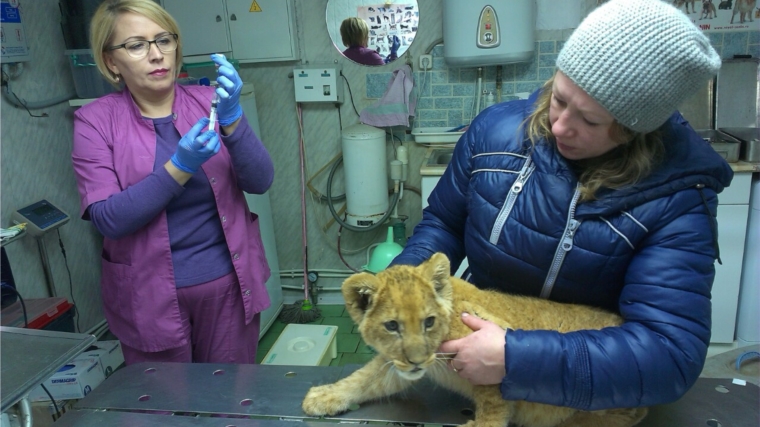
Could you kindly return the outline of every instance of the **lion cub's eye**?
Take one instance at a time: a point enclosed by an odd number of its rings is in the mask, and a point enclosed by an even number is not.
[[[389,331],[397,331],[399,326],[397,322],[395,321],[387,321],[389,322],[385,322],[384,327]]]
[[[425,319],[425,327],[428,328],[432,328],[435,323],[435,317],[429,317]]]

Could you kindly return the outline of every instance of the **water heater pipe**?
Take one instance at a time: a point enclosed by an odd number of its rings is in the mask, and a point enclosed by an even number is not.
[[[478,66],[478,75],[476,89],[476,94],[471,110],[470,124],[473,120],[479,114],[481,110],[480,106],[481,100],[482,76],[482,68]]]
[[[499,64],[496,68],[496,78],[495,76],[496,84],[496,103],[501,103],[502,97],[502,72],[503,66]]]

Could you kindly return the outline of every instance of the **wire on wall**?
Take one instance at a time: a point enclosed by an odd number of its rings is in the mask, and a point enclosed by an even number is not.
[[[65,266],[68,274],[70,293],[71,299],[74,306],[74,312],[76,319],[76,332],[80,332],[79,321],[80,317],[79,310],[74,298],[73,285],[71,272],[68,264],[65,250],[64,245],[62,241],[60,232],[60,228],[56,229],[58,237],[59,244],[64,261]]]
[[[27,101],[20,98],[12,91],[10,81],[15,78],[21,75],[23,71],[23,63],[14,63],[13,66],[16,72],[11,72],[11,64],[2,64],[1,71],[3,88],[2,93],[4,99],[16,107],[25,109],[30,116],[36,118],[41,118],[48,117],[48,113],[43,113],[39,115],[32,114],[31,110],[46,108],[55,105],[77,98],[77,94],[73,92],[47,100],[32,102]]]
[[[349,92],[349,97],[351,101],[351,104],[356,115],[357,115],[358,118],[360,115],[355,105],[353,96],[350,84],[345,76],[341,70],[340,74],[343,78],[345,82]],[[342,124],[341,126],[341,131],[342,129]]]
[[[24,328],[28,328],[28,316],[26,306],[23,298],[19,292],[12,286],[2,283],[2,290],[13,293],[17,296],[18,299],[22,308],[23,317],[24,321]]]

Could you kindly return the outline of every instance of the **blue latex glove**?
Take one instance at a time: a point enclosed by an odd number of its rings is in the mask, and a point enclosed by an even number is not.
[[[202,164],[218,152],[220,148],[220,141],[216,132],[212,130],[202,131],[209,126],[209,118],[203,117],[181,138],[176,151],[171,158],[171,162],[179,169],[190,174],[195,174]]]
[[[394,35],[393,38],[391,49],[390,51],[392,56],[397,56],[397,53],[400,46],[400,40],[398,36]]]
[[[391,47],[389,55],[385,58],[384,62],[387,63],[391,61],[396,59],[398,57],[397,53],[400,46],[400,40],[398,36],[394,35],[393,38]]]
[[[217,108],[218,119],[220,126],[229,126],[242,116],[242,109],[239,104],[240,94],[242,89],[243,83],[239,75],[232,64],[227,61],[225,56],[221,54],[213,54],[210,59],[218,65],[217,72],[218,76],[216,80],[218,84],[216,91],[220,98],[220,101]]]

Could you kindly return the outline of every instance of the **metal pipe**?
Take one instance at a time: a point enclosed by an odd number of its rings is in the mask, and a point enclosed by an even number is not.
[[[53,276],[50,267],[49,259],[47,253],[44,243],[42,240],[42,235],[36,239],[46,279],[48,290],[50,297],[56,297],[57,295],[56,289]]]
[[[502,70],[503,66],[499,64],[496,68],[496,102],[500,104],[502,97]]]
[[[21,427],[32,427],[33,423],[32,422],[32,415],[31,406],[27,396],[23,398],[17,404],[19,408],[20,415],[21,421]]]

